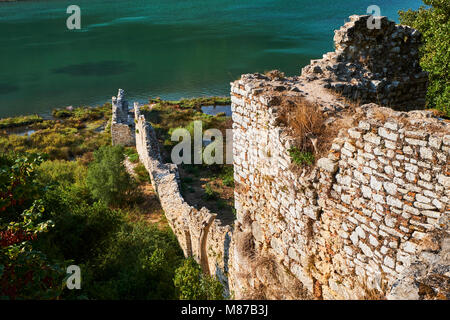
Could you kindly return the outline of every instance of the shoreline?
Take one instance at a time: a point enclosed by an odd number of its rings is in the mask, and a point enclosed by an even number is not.
[[[14,116],[0,117],[0,130],[4,130],[8,131],[12,129],[16,129],[30,126],[45,121],[57,120],[71,116],[77,110],[97,110],[111,106],[111,102],[106,102],[102,105],[88,106],[70,106],[57,108],[53,108],[51,111],[43,113],[31,113]],[[207,97],[202,97],[184,98],[177,100],[166,100],[158,98],[150,98],[146,104],[141,104],[144,106],[158,101],[166,103],[169,105],[178,105],[186,102],[193,103],[192,107],[197,108],[216,106],[226,106],[231,105],[231,101],[230,97],[222,96],[211,96]]]

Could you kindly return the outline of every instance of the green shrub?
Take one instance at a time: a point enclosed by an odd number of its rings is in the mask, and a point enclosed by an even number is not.
[[[147,170],[143,164],[138,164],[134,169],[134,173],[136,174],[135,179],[136,177],[137,182],[142,183],[147,183],[151,182],[151,180],[149,174]]]
[[[0,119],[0,129],[10,128],[28,125],[41,122],[43,121],[42,117],[41,117],[37,115],[30,115],[26,116],[21,116],[9,118]]]
[[[105,107],[97,108],[82,107],[78,107],[71,110],[67,109],[56,109],[52,111],[53,117],[62,119],[67,118],[72,118],[75,120],[79,121],[96,120],[104,118],[104,111]]]
[[[125,158],[122,146],[104,146],[94,152],[94,160],[89,166],[86,182],[94,198],[98,199],[109,205],[119,205],[123,204],[127,201],[131,202],[135,201],[138,197],[136,181],[128,174],[123,163]]]
[[[64,109],[55,109],[52,111],[52,115],[53,117],[62,119],[64,118],[68,118],[72,116],[73,116],[74,112],[70,110]]]
[[[79,263],[85,262],[90,258],[94,257],[104,246],[104,242],[117,231],[124,222],[124,216],[120,211],[109,209],[104,202],[94,202],[90,194],[86,188],[74,185],[70,186],[61,186],[50,190],[46,193],[44,201],[46,208],[49,213],[49,217],[55,224],[53,230],[45,236],[41,244],[43,251],[52,253],[52,255],[65,259],[72,259]]]
[[[73,161],[57,160],[49,161],[51,160],[42,163],[38,169],[38,172],[41,183],[46,184],[57,183],[61,184],[65,184],[82,183],[86,177],[87,173],[87,168],[82,165],[78,162]]]
[[[132,223],[125,221],[125,216],[121,211],[109,209],[104,202],[94,202],[88,188],[75,185],[60,185],[47,191],[45,198],[45,204],[51,212],[50,218],[55,222],[55,228],[39,242],[42,250],[61,259],[70,259],[82,269],[82,290],[76,294],[65,290],[62,297],[68,299],[77,299],[81,297],[92,299],[175,299],[176,295],[173,280],[175,270],[180,264],[183,254],[174,235],[170,229],[160,230],[156,227],[145,223]]]
[[[41,201],[37,200],[33,204],[29,209],[24,211],[21,216],[22,220],[12,223],[5,227],[0,228],[0,299],[56,299],[61,295],[63,288],[63,281],[65,274],[62,267],[62,263],[58,262],[52,261],[43,253],[35,248],[35,244],[37,237],[46,232],[54,225],[52,221],[42,221],[42,214],[45,210]]]
[[[61,159],[70,160],[77,156],[82,155],[87,152],[91,152],[97,149],[101,146],[110,144],[110,132],[105,132],[99,133],[92,130],[81,128],[75,123],[52,123],[48,126],[44,126],[40,129],[36,128],[36,132],[29,136],[21,136],[12,134],[4,136],[0,135],[0,152],[14,151],[18,153],[43,153],[48,155],[50,159]]]
[[[182,265],[175,272],[174,284],[178,291],[179,297],[182,300],[224,300],[224,289],[222,284],[218,280],[203,273],[199,264],[194,259],[190,258],[185,260]]]
[[[39,154],[32,154],[20,156],[12,154],[0,154],[0,223],[8,223],[17,219],[21,215],[23,211],[31,206],[34,201],[39,199],[44,192],[44,190],[38,180],[37,175],[37,169],[44,159]]]
[[[134,148],[125,148],[124,152],[128,157],[130,162],[134,163],[138,163],[139,161],[139,155]]]
[[[162,230],[147,223],[129,223],[122,211],[110,209],[104,201],[96,201],[87,185],[80,180],[77,184],[76,172],[79,168],[77,162],[55,161],[46,161],[41,166],[42,159],[37,156],[17,157],[13,155],[8,156],[1,154],[0,159],[0,273],[0,298],[39,299],[174,299],[178,297],[174,283],[175,270],[181,263],[183,255],[175,236],[169,228]],[[123,154],[121,148],[105,147],[97,153],[96,162],[104,164],[112,179],[116,177],[114,169]],[[70,264],[80,265],[82,275],[82,290],[64,290],[65,267]],[[14,235],[12,244],[5,236]],[[13,193],[13,198],[3,196]],[[29,203],[34,203],[30,209]]]
[[[88,265],[91,271],[89,278],[86,282],[86,293],[91,299],[173,299],[177,298],[173,280],[175,270],[180,264],[183,254],[173,233],[169,230],[160,230],[156,227],[141,223],[133,224],[125,224],[119,232],[115,234],[102,254]]]
[[[214,191],[209,183],[205,185],[205,199],[208,200],[214,200],[218,198],[218,194]]]
[[[224,185],[230,187],[234,187],[234,170],[233,166],[227,166],[223,167],[221,176],[220,176],[222,180]]]
[[[300,151],[298,148],[294,147],[288,150],[289,153],[294,163],[300,166],[307,165],[311,165],[315,162],[315,157],[313,153],[312,152],[304,151]]]
[[[61,268],[60,262],[51,259],[36,247],[36,242],[55,225],[52,221],[44,217],[46,209],[42,201],[38,199],[45,191],[38,182],[36,171],[42,160],[39,155],[18,156],[1,154],[0,160],[0,299],[56,299],[61,295],[64,273]]]
[[[420,31],[423,36],[424,43],[421,49],[421,58],[420,62],[423,69],[429,72],[429,77],[430,81],[427,94],[428,107],[440,109],[447,117],[450,117],[450,17],[450,1],[446,0],[422,0],[428,7],[423,6],[418,10],[399,11],[400,18],[400,22],[410,26]]]

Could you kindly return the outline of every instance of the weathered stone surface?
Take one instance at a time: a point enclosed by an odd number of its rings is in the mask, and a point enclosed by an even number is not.
[[[129,117],[128,103],[125,99],[125,93],[123,89],[119,89],[117,97],[112,97],[112,110],[111,131],[112,145],[116,145],[131,146],[135,144],[135,140],[134,123]]]
[[[333,173],[337,171],[338,165],[337,163],[327,158],[322,158],[318,160],[317,165],[319,167],[331,173]]]
[[[277,113],[271,113],[266,105],[240,101],[232,110],[241,110],[234,123],[235,171],[239,177],[241,172],[245,172],[245,180],[236,181],[246,186],[249,192],[235,192],[236,208],[243,208],[264,216],[257,221],[261,226],[262,234],[258,232],[255,240],[271,247],[285,266],[296,265],[290,271],[311,291],[316,280],[326,292],[324,298],[355,297],[349,288],[338,283],[348,280],[343,272],[351,266],[358,269],[355,277],[350,280],[353,285],[382,271],[391,286],[414,260],[418,249],[410,239],[422,240],[437,226],[445,205],[441,203],[448,183],[446,175],[435,166],[434,148],[430,157],[427,152],[441,141],[448,130],[448,125],[429,117],[418,122],[416,113],[398,112],[372,104],[363,106],[358,122],[335,140],[329,151],[333,156],[318,159],[316,166],[308,173],[285,164],[290,157],[286,149],[291,138],[285,128],[278,127],[275,120]],[[271,80],[255,75],[244,75],[241,81],[250,82],[270,93]],[[262,160],[265,149],[276,150],[277,156],[285,160],[274,164]],[[388,297],[417,297],[417,293],[410,288],[401,294],[400,287]],[[275,140],[262,138],[274,129],[278,132]],[[257,284],[246,284],[247,290],[257,290]],[[423,130],[428,126],[440,126],[441,130]],[[291,196],[290,186],[294,186],[295,200],[288,200]],[[269,180],[264,172],[278,171]],[[265,252],[262,246],[256,255],[264,256]],[[331,274],[337,278],[330,282],[325,280]],[[414,139],[421,142],[411,145],[407,139]],[[237,209],[238,220],[243,213],[242,209]],[[312,274],[303,272],[312,266]],[[240,280],[234,279],[234,289]],[[302,78],[288,81],[306,81]],[[232,88],[238,87],[238,83],[233,83]],[[260,123],[272,123],[266,127]],[[386,123],[379,119],[389,119]],[[408,137],[403,133],[408,129]],[[320,257],[319,263],[314,257]]]
[[[380,29],[368,31],[367,24],[368,16],[355,16],[354,20],[347,23],[335,32],[334,38],[336,51],[328,53],[321,60],[312,60],[310,65],[302,68],[302,76],[308,79],[322,81],[325,88],[329,88],[351,99],[359,99],[362,103],[371,102],[380,102],[385,105],[399,106],[411,110],[424,107],[425,101],[424,97],[427,89],[427,80],[428,74],[421,69],[419,62],[419,48],[421,35],[414,29],[404,26],[397,26],[392,22],[383,17]],[[396,123],[390,123],[379,131],[381,137],[395,141],[398,134],[389,132],[384,128],[397,130]]]

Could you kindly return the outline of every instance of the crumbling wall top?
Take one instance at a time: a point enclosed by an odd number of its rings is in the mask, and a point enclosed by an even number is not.
[[[369,20],[370,16],[361,16],[355,15],[350,17],[350,21],[335,32],[334,40],[336,49],[336,56],[338,61],[355,63],[364,67],[372,73],[364,76],[377,78],[402,76],[405,73],[411,74],[421,72],[418,57],[418,48],[421,42],[421,34],[416,30],[408,26],[398,25],[384,17],[379,17],[380,28],[368,29]]]
[[[128,102],[125,98],[125,93],[123,89],[119,89],[117,97],[112,97],[112,121],[116,123],[119,123],[128,124]]]
[[[421,43],[421,34],[416,30],[407,26],[398,25],[384,17],[379,17],[379,28],[372,26],[369,20],[375,18],[367,15],[361,16],[355,15],[350,17],[350,21],[335,32],[334,40],[336,51],[324,54],[322,59],[316,60],[311,60],[311,64],[302,69],[302,76],[307,80],[312,81],[317,80],[322,82],[323,87],[334,91],[354,100],[360,100],[363,104],[372,102],[406,110],[423,109],[425,104],[425,97],[427,89],[428,73],[423,71],[420,66],[419,55],[419,47]]]

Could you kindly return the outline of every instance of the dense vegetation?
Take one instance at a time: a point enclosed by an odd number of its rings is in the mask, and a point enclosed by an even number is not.
[[[0,121],[4,123],[3,130],[0,131],[0,150],[6,150],[18,152],[37,153],[45,153],[52,159],[61,159],[70,160],[76,157],[84,156],[89,157],[100,145],[104,145],[110,142],[109,130],[103,130],[106,125],[105,119],[109,119],[111,112],[111,104],[105,104],[105,106],[97,108],[77,108],[71,117],[57,118],[50,120],[40,120],[29,124],[28,129],[32,129],[35,133],[21,135],[8,133],[16,133],[10,129],[17,126],[15,118],[11,118]],[[27,117],[17,117],[20,119],[27,119]]]
[[[2,155],[0,159],[2,166],[2,195],[0,279],[0,296],[10,298],[79,298],[102,299],[170,299],[177,298],[177,292],[173,280],[175,270],[182,261],[183,255],[172,232],[168,228],[161,230],[151,225],[127,221],[126,208],[112,208],[95,192],[98,185],[90,186],[85,177],[98,170],[95,162],[85,169],[82,164],[63,161],[45,161],[41,166],[42,158],[33,156],[23,157],[6,156]],[[65,269],[70,263],[81,266],[83,281],[82,291],[70,291],[64,288]],[[118,193],[110,193],[107,199],[117,204],[124,194]],[[117,165],[115,158],[110,158],[105,167],[114,169]],[[120,152],[117,148],[102,147],[104,153]],[[132,178],[122,184],[124,189],[133,185]],[[95,161],[105,161],[102,153],[96,153]],[[106,185],[111,177],[98,177]],[[127,174],[122,166],[122,176]]]
[[[43,120],[40,116],[36,115],[31,115],[27,116],[23,116],[10,118],[0,119],[0,129],[16,127],[42,122]]]
[[[220,300],[224,298],[222,285],[214,278],[208,275],[204,275],[199,265],[191,258],[185,260],[182,266],[177,269],[174,280],[176,286],[179,290],[180,294],[180,299],[185,300]]]
[[[421,49],[421,65],[423,69],[429,72],[430,82],[427,95],[428,106],[440,110],[448,117],[450,117],[450,17],[450,1],[446,0],[422,0],[428,7],[422,6],[419,10],[415,11],[411,10],[399,12],[401,23],[412,27],[420,31],[423,36],[424,43]]]
[[[196,262],[185,259],[174,235],[163,218],[150,220],[145,217],[161,216],[161,209],[157,201],[142,203],[145,199],[143,192],[150,187],[148,174],[139,162],[134,148],[111,147],[108,126],[110,114],[108,105],[98,108],[78,108],[74,110],[58,110],[54,112],[55,120],[44,120],[33,123],[32,128],[37,131],[29,135],[21,136],[4,131],[0,136],[0,299],[177,299],[186,297],[186,282],[201,287],[204,293],[189,298],[222,298],[223,287],[217,280],[203,276]],[[68,265],[78,265],[81,269],[81,290],[70,290],[66,288],[67,270]],[[130,161],[137,164],[131,176],[123,164],[126,155],[130,155]],[[11,129],[18,120],[9,119]]]

